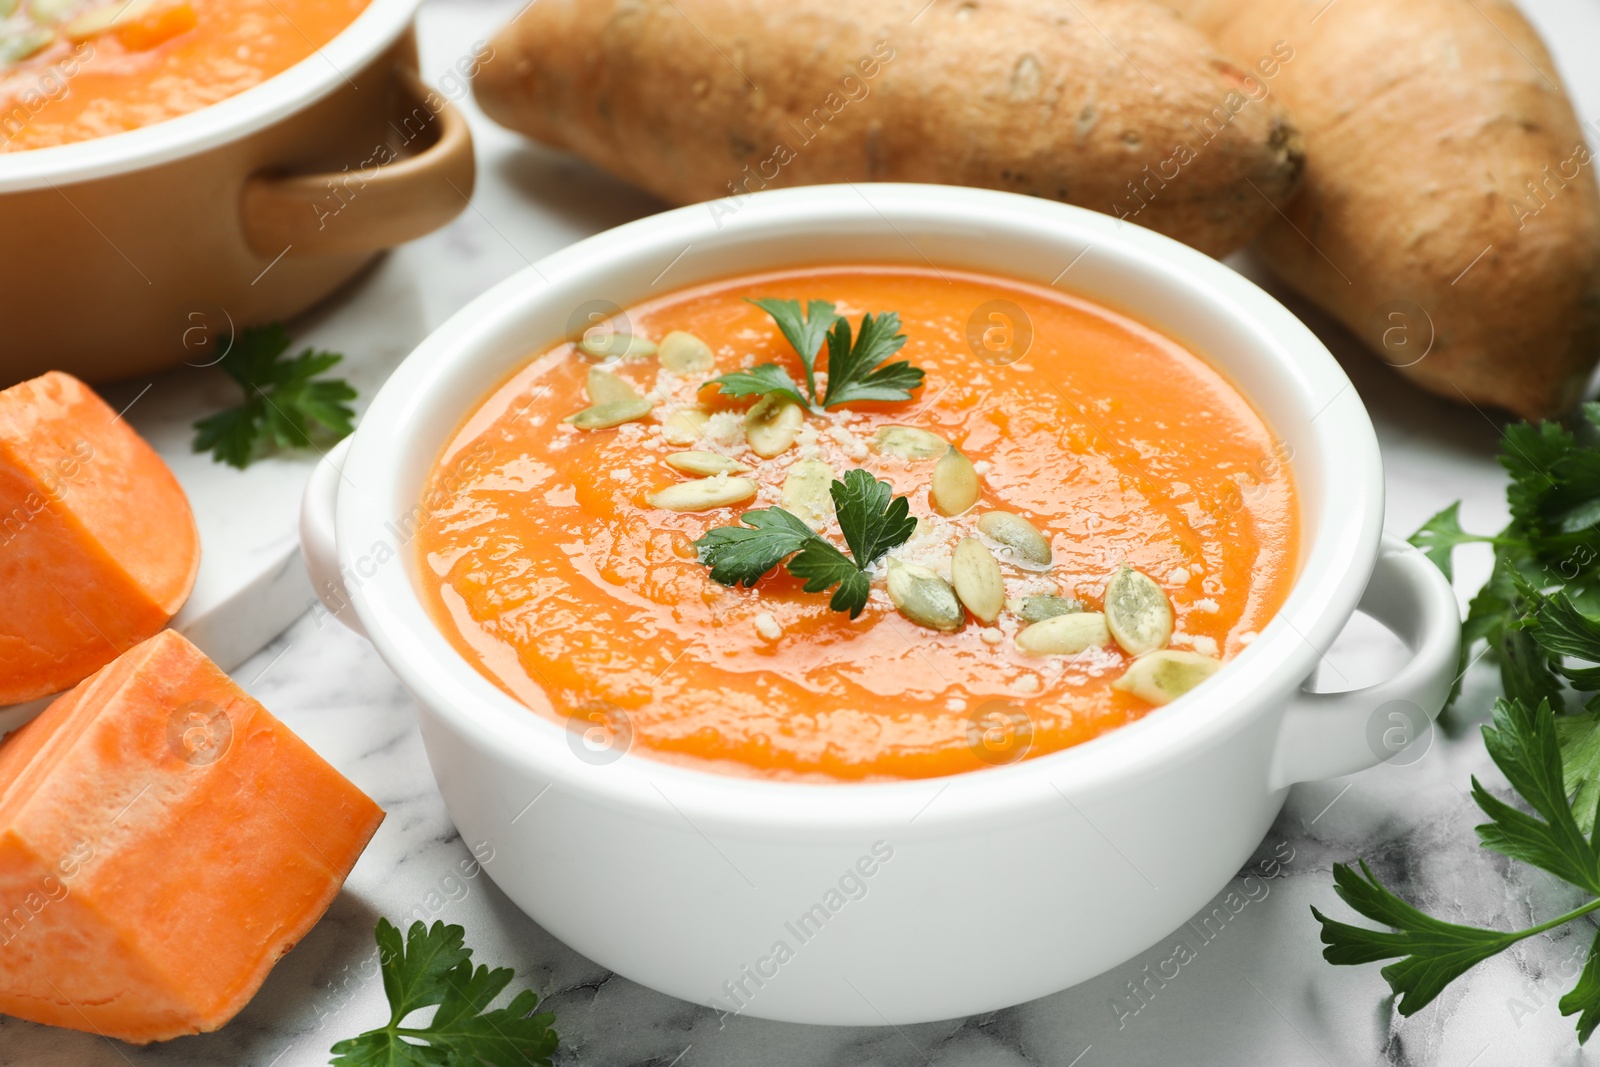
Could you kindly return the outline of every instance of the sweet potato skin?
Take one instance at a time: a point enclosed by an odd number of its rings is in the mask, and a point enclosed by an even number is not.
[[[1600,352],[1600,203],[1590,153],[1548,53],[1531,26],[1508,0],[1342,0],[1326,7],[1265,0],[1172,0],[1173,5],[1235,57],[1254,54],[1266,41],[1287,40],[1297,52],[1277,84],[1303,131],[1307,153],[1305,190],[1257,241],[1260,254],[1290,285],[1333,314],[1408,378],[1444,396],[1535,418],[1565,414],[1577,400]]]
[[[477,99],[490,118],[548,144],[565,148],[675,204],[735,197],[710,209],[731,212],[739,196],[765,188],[834,182],[909,181],[981,186],[1047,197],[1123,217],[1220,256],[1259,230],[1296,188],[1300,164],[1299,138],[1265,82],[1223,60],[1202,36],[1163,7],[1141,0],[1083,0],[1067,6],[1043,0],[987,0],[980,4],[927,3],[923,0],[797,0],[784,4],[729,0],[539,0],[500,31],[474,84]]]

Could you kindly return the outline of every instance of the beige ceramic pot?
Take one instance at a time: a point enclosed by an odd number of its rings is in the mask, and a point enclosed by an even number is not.
[[[319,53],[248,91],[185,116],[119,135],[0,157],[0,388],[57,368],[97,382],[200,361],[241,327],[283,319],[309,307],[361,270],[379,251],[438,229],[466,207],[475,176],[471,139],[462,115],[419,79],[410,27],[418,0],[377,0]]]

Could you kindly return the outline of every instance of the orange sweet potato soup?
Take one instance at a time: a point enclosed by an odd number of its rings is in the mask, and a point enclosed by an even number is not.
[[[250,88],[313,54],[354,20],[369,0],[0,0],[0,152],[26,150],[91,139],[142,127],[200,109]]]
[[[539,354],[470,416],[439,458],[420,505],[417,566],[425,604],[458,651],[497,685],[532,708],[650,757],[732,774],[812,781],[918,779],[974,770],[1058,751],[1135,720],[1199,683],[1251,641],[1283,602],[1297,567],[1297,507],[1286,455],[1258,414],[1216,370],[1172,340],[1113,311],[1051,289],[972,274],[885,266],[793,270],[714,283],[646,302],[578,340]],[[800,350],[815,353],[810,380]]]

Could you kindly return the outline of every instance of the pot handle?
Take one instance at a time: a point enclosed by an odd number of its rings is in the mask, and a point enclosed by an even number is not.
[[[337,501],[342,471],[352,438],[347,437],[325,455],[313,471],[302,499],[299,529],[302,555],[315,593],[328,612],[356,633],[367,636],[364,627],[355,612],[338,558],[336,530]]]
[[[1341,693],[1299,692],[1291,701],[1279,731],[1268,785],[1275,791],[1296,783],[1341,776],[1378,765],[1404,746],[1389,747],[1395,730],[1399,728],[1407,743],[1429,727],[1442,708],[1457,675],[1461,621],[1452,585],[1429,559],[1407,542],[1385,533],[1372,574],[1358,608],[1390,628],[1409,648],[1413,657],[1393,678],[1369,687]]]
[[[475,182],[475,162],[470,132],[462,112],[430,90],[413,67],[401,62],[397,67],[397,80],[414,102],[411,115],[424,111],[437,127],[436,142],[414,155],[386,161],[371,158],[357,169],[308,174],[252,176],[245,184],[241,204],[243,229],[251,249],[266,260],[285,255],[292,257],[371,253],[407,242],[443,227],[467,206]],[[440,104],[436,113],[428,103],[431,98]],[[394,150],[383,145],[377,152]]]

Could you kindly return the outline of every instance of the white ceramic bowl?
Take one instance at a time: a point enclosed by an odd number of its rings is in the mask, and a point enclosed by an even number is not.
[[[1417,551],[1382,534],[1383,478],[1374,432],[1353,387],[1320,342],[1280,304],[1218,262],[1151,232],[1085,210],[1006,193],[921,185],[805,187],[667,212],[599,235],[546,258],[473,302],[420,345],[382,389],[347,448],[326,463],[309,488],[301,535],[315,582],[330,607],[363,631],[418,699],[423,738],[443,797],[465,840],[494,849],[487,868],[499,886],[546,929],[595,961],[650,987],[723,1010],[788,1021],[840,1024],[910,1023],[986,1011],[1048,994],[1116,966],[1179,926],[1232,878],[1265,834],[1292,783],[1350,773],[1390,755],[1369,739],[1372,723],[1437,714],[1457,665],[1458,608],[1447,582]],[[626,754],[608,761],[501,692],[451,649],[419,601],[406,519],[447,436],[489,391],[534,353],[567,335],[572,310],[595,298],[622,305],[709,279],[798,264],[891,260],[969,268],[1057,286],[1128,312],[1201,352],[1249,397],[1292,454],[1303,514],[1302,571],[1280,614],[1206,685],[1137,722],[1069,750],[974,774],[890,784],[804,785],[718,776]],[[1344,695],[1307,694],[1301,687],[1358,605],[1405,639],[1413,656],[1392,681]]]

